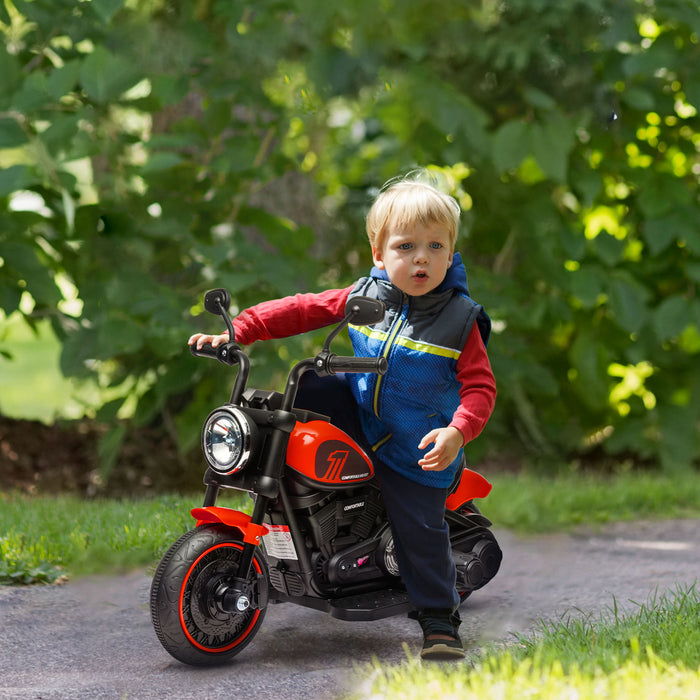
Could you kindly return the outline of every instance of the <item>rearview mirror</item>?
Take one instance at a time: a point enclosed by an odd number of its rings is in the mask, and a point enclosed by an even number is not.
[[[230,305],[231,301],[230,293],[227,289],[221,288],[212,290],[206,293],[204,300],[204,307],[206,311],[215,315],[222,315],[222,310],[227,311]]]
[[[382,320],[385,314],[385,304],[381,301],[373,298],[360,296],[350,298],[346,304],[345,309],[345,315],[349,322],[358,325],[372,325]]]

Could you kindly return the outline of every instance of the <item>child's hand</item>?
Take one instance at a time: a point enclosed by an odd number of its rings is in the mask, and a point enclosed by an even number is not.
[[[461,432],[455,427],[448,426],[448,427],[433,430],[423,437],[418,447],[420,449],[425,449],[429,444],[434,443],[434,447],[428,452],[424,456],[418,463],[425,471],[441,471],[445,469],[455,460],[464,444],[464,438]]]
[[[225,332],[217,336],[198,333],[191,336],[188,341],[188,345],[196,344],[197,350],[201,349],[204,344],[209,343],[215,348],[224,343],[228,342],[229,338],[228,332]]]

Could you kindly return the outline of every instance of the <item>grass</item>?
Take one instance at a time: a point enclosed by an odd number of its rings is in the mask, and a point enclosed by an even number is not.
[[[83,500],[75,496],[32,496],[0,493],[0,583],[51,582],[62,576],[111,571],[146,565],[157,559],[174,540],[194,524],[188,511],[201,503],[202,493],[186,497],[169,495],[140,500]],[[664,475],[625,473],[604,479],[571,473],[548,479],[532,475],[497,475],[491,495],[479,505],[498,528],[505,527],[522,534],[566,530],[583,524],[593,525],[620,520],[650,518],[700,517],[700,474],[686,474],[680,489],[676,480]],[[223,492],[222,498],[238,507],[247,508],[250,502],[245,495]]]
[[[0,353],[0,414],[14,418],[37,420],[49,424],[59,417],[79,418],[102,403],[103,395],[95,384],[88,381],[77,382],[64,377],[59,368],[61,347],[47,320],[39,322],[36,335],[17,314],[4,319],[0,311],[0,350],[10,353],[11,360]]]
[[[637,612],[622,616],[614,608],[596,619],[589,618],[542,624],[540,634],[529,638],[519,638],[512,647],[500,651],[490,650],[472,665],[424,665],[413,658],[399,667],[387,668],[375,667],[369,680],[355,697],[376,700],[424,700],[429,697],[444,700],[509,700],[513,698],[540,698],[568,700],[618,699],[653,700],[700,700],[700,593],[695,586],[677,589],[640,605]]]
[[[9,583],[51,582],[66,574],[94,573],[144,565],[153,560],[161,549],[187,529],[189,509],[195,505],[182,498],[166,497],[137,503],[109,500],[85,501],[73,496],[33,497],[6,493],[0,498],[0,582]]]
[[[116,572],[153,564],[174,540],[194,525],[190,512],[191,508],[201,505],[201,496],[165,496],[137,501],[122,501],[102,499],[86,501],[74,496],[37,497],[14,494],[0,494],[0,583],[11,584],[50,583],[69,575]],[[221,498],[221,505],[227,505],[227,499]]]
[[[700,700],[700,594],[695,586],[650,599],[631,614],[621,615],[615,605],[595,618],[591,616],[542,623],[535,636],[514,638],[505,648],[486,648],[470,664],[422,664],[412,657],[398,667],[374,667],[359,673],[368,678],[353,697],[374,700],[492,700],[519,698],[575,700],[623,699],[648,700]],[[136,501],[84,500],[70,496],[50,497],[0,493],[0,584],[50,582],[64,576],[152,566],[170,544],[194,524],[188,510],[200,504],[202,493],[191,496],[164,496]],[[626,472],[603,479],[574,472],[547,479],[534,475],[495,475],[493,493],[480,505],[496,525],[524,533],[564,530],[583,524],[598,524],[620,520],[700,516],[700,474],[683,474],[682,484],[670,476]],[[251,501],[234,493],[225,493],[222,504],[246,508]]]
[[[700,668],[700,590],[696,585],[653,596],[644,603],[638,604],[635,612],[621,615],[615,600],[612,606],[595,617],[591,615],[561,620],[553,623],[541,623],[540,634],[534,637],[518,639],[517,651],[510,654],[517,660],[536,659],[539,666],[550,666],[558,662],[566,672],[576,668],[590,674],[600,670],[610,674],[626,663],[637,662],[651,650],[654,657],[665,664],[680,663],[690,668]]]
[[[594,475],[574,471],[551,477],[545,477],[531,473],[497,475],[492,478],[493,490],[483,504],[484,513],[498,526],[512,529],[521,533],[533,533],[569,530],[580,525],[594,526],[616,521],[626,521],[642,519],[666,519],[700,517],[700,472],[685,472],[681,475],[661,474],[651,472],[625,471],[609,476]]]

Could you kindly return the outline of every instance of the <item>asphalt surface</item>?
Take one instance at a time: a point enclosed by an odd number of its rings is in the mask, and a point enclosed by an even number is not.
[[[176,700],[243,697],[247,700],[325,700],[341,698],[349,693],[362,694],[372,673],[369,665],[375,658],[383,664],[398,664],[406,659],[406,652],[417,654],[421,645],[418,624],[404,617],[365,623],[338,621],[318,612],[287,604],[271,606],[257,636],[245,650],[226,666],[206,669],[184,666],[170,657],[159,644],[151,625],[148,604],[150,580],[144,571],[122,576],[85,578],[62,585],[18,588],[0,587],[0,620],[3,632],[0,647],[0,698],[56,700],[142,699],[165,698]],[[669,589],[694,584],[700,575],[700,519],[612,525],[598,531],[522,538],[505,531],[495,531],[505,555],[499,576],[463,604],[461,636],[472,659],[487,641],[512,641],[515,634],[535,631],[540,621],[570,616],[607,614],[614,604],[628,611]]]

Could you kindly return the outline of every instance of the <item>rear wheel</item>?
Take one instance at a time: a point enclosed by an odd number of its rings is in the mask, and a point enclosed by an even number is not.
[[[150,606],[153,625],[159,639],[166,650],[179,661],[193,665],[214,665],[226,662],[241,651],[253,639],[263,620],[267,603],[267,564],[261,552],[256,550],[248,581],[254,592],[254,605],[240,612],[229,612],[223,609],[221,592],[238,573],[238,564],[243,546],[243,542],[228,529],[217,525],[200,526],[186,533],[171,546],[157,567],[151,587]]]

